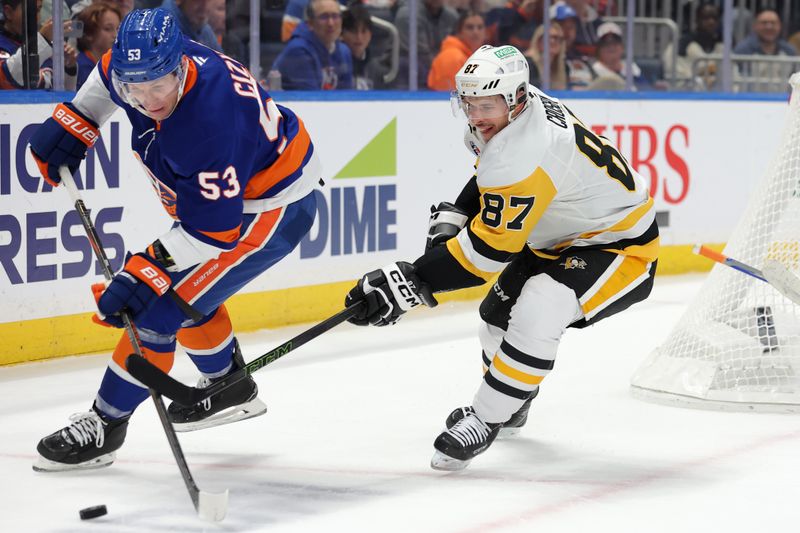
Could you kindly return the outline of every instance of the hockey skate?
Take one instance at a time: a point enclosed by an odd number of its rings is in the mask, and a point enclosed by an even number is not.
[[[185,432],[198,430],[230,423],[250,418],[264,414],[267,409],[266,405],[257,397],[258,391],[257,385],[250,375],[246,378],[232,385],[228,388],[195,405],[188,407],[172,402],[168,408],[168,416],[173,425],[176,432]],[[233,363],[228,375],[244,367],[244,361],[237,341],[234,347]],[[198,387],[204,388],[225,377],[213,379],[202,377],[198,383]]]
[[[523,426],[526,424],[530,407],[533,399],[535,399],[539,392],[539,388],[537,387],[523,404],[503,425],[498,435],[498,438],[506,438],[514,436],[518,434]]]
[[[476,415],[472,407],[455,409],[447,419],[456,419],[452,426],[438,436],[434,443],[435,453],[431,460],[431,467],[436,470],[455,471],[464,469],[474,457],[485,451],[490,446],[497,436],[502,424],[485,423]]]
[[[33,466],[34,471],[46,472],[101,468],[112,464],[115,458],[115,451],[121,447],[125,439],[129,417],[118,419],[107,419],[93,408],[88,412],[80,413],[70,416],[71,424],[41,439],[37,446],[39,456]]]
[[[497,439],[509,438],[518,434],[527,421],[529,409],[533,400],[538,394],[539,390],[538,386],[523,404],[502,426],[498,433]],[[471,406],[457,409],[450,413],[446,420],[446,428],[449,429],[468,412],[472,410]]]

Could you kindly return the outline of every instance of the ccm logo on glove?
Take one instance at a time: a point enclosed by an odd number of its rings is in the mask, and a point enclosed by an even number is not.
[[[383,268],[384,271],[394,283],[389,285],[396,299],[405,312],[423,303],[421,299],[417,296],[417,289],[413,281],[407,279],[394,264],[395,268],[389,267]],[[405,302],[405,306],[400,302]]]
[[[63,127],[83,142],[90,147],[95,143],[98,138],[98,131],[93,125],[89,124],[63,104],[59,104],[54,111],[53,116],[57,121],[61,123]]]

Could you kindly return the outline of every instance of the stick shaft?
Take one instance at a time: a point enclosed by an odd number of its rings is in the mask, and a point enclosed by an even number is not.
[[[724,255],[701,245],[696,245],[693,252],[745,273],[769,284],[782,295],[797,305],[800,305],[800,279],[779,261],[766,257],[763,271]]]
[[[190,471],[176,434],[168,417],[167,412],[160,393],[153,388],[149,388],[149,393],[155,405],[156,411],[167,438],[170,447],[194,506],[199,512],[200,491],[196,484]],[[83,225],[92,248],[100,264],[105,278],[110,281],[113,277],[110,263],[91,220],[89,211],[84,204],[73,178],[66,166],[59,167],[59,173],[63,183],[70,195]],[[122,310],[121,315],[127,333],[136,355],[142,357],[141,343],[134,325],[128,312]]]
[[[736,260],[703,245],[696,245],[692,251],[697,254],[729,267],[737,270],[767,283],[767,281],[762,272],[758,269],[749,265]]]
[[[360,302],[350,306],[255,359],[240,369],[221,380],[206,388],[197,388],[186,385],[176,380],[142,357],[134,355],[128,356],[127,365],[129,371],[136,379],[157,390],[166,396],[185,406],[195,405],[235,384],[255,372],[347,320],[358,312],[364,302]]]

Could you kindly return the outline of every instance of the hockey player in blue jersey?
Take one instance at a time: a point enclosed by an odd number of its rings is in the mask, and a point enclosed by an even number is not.
[[[314,147],[302,122],[291,110],[277,105],[240,63],[184,37],[169,12],[157,9],[131,11],[121,23],[117,39],[71,102],[60,104],[30,139],[31,150],[44,178],[55,187],[59,183],[58,166],[66,165],[73,173],[99,134],[98,129],[121,106],[133,126],[132,149],[175,225],[143,250],[128,257],[123,268],[108,285],[93,286],[99,310],[96,320],[115,327],[122,327],[119,312],[126,309],[132,315],[146,358],[167,372],[171,367],[177,342],[186,350],[207,385],[244,366],[224,301],[292,251],[312,225],[316,210],[314,190],[320,182],[320,170]],[[110,465],[124,440],[130,416],[149,392],[125,370],[125,360],[133,348],[123,333],[89,412],[72,415],[70,424],[39,441],[37,470],[66,470]],[[172,403],[167,411],[177,431],[188,431],[260,415],[267,410],[252,379],[248,379],[201,404],[188,408]],[[170,288],[204,316],[192,321],[166,293]]]

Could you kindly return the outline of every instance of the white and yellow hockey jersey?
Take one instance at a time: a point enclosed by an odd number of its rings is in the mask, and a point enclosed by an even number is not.
[[[464,269],[485,280],[504,268],[513,254],[528,246],[539,256],[556,258],[570,247],[590,247],[641,258],[648,262],[656,261],[659,245],[654,206],[645,179],[629,167],[626,160],[608,140],[595,134],[575,117],[557,99],[549,97],[533,86],[529,86],[531,96],[526,110],[485,144],[467,129],[466,144],[481,155],[477,165],[477,184],[480,192],[481,211],[458,235],[447,243],[448,250]]]

